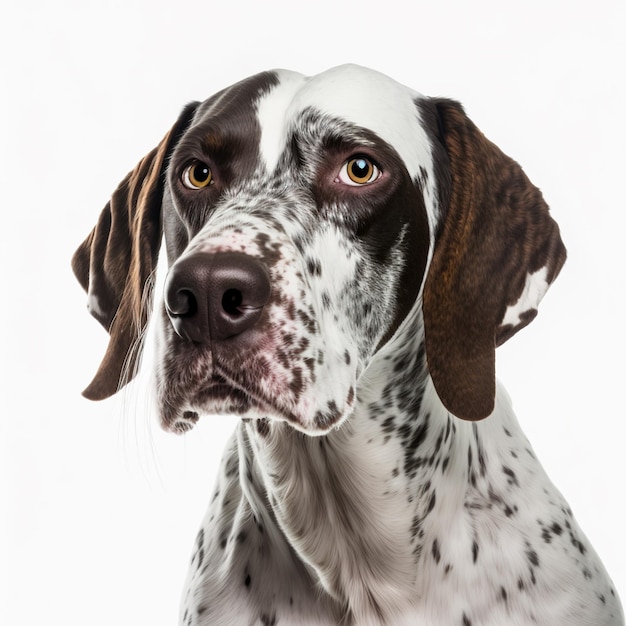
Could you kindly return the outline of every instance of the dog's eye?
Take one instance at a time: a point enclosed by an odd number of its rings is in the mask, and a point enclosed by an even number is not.
[[[194,160],[186,166],[182,173],[182,182],[187,188],[196,190],[201,189],[213,184],[212,172],[208,165],[198,160]]]
[[[364,156],[356,156],[349,159],[342,167],[339,173],[337,180],[345,184],[353,186],[362,186],[372,183],[380,177],[381,171],[377,165],[370,159]]]

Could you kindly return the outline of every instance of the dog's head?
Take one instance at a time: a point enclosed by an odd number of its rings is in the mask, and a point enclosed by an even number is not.
[[[280,70],[251,77],[203,101],[187,106],[160,144],[124,179],[101,214],[97,225],[73,256],[73,269],[88,294],[89,310],[112,335],[104,359],[85,396],[94,400],[108,397],[133,376],[138,344],[151,311],[151,278],[164,237],[169,267],[163,297],[157,299],[154,322],[158,327],[156,380],[162,424],[170,430],[183,431],[202,413],[229,413],[282,419],[307,432],[324,432],[341,422],[354,408],[359,376],[412,312],[423,320],[428,368],[442,403],[457,417],[476,421],[492,413],[495,394],[495,348],[534,318],[538,303],[564,263],[565,250],[545,202],[518,165],[485,138],[456,102],[424,97],[378,73],[355,66],[342,66],[311,78]]]

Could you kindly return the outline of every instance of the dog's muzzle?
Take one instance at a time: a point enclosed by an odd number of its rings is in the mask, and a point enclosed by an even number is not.
[[[169,271],[165,287],[165,307],[175,332],[182,338],[197,344],[207,344],[239,335],[255,326],[270,298],[271,292],[270,278],[266,267],[258,260],[250,256],[235,252],[195,253],[178,260]]]

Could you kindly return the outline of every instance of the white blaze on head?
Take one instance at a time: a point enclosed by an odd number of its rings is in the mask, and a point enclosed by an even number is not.
[[[278,71],[281,82],[258,102],[258,116],[261,127],[261,154],[269,172],[273,171],[285,146],[286,134],[290,121],[295,120],[300,112],[311,107],[322,113],[341,119],[372,131],[394,148],[403,160],[411,176],[415,177],[422,168],[426,170],[432,183],[433,175],[430,142],[421,121],[415,101],[423,96],[380,73],[355,65],[342,65],[310,78],[306,78],[299,74],[282,70]]]
[[[296,93],[307,80],[302,74],[285,70],[278,70],[277,73],[281,82],[274,87],[257,102],[257,115],[261,130],[260,154],[269,173],[274,172],[280,157],[286,146],[287,112]]]
[[[521,315],[528,311],[537,309],[538,305],[545,294],[549,286],[547,279],[548,268],[544,267],[535,272],[527,275],[525,286],[519,299],[515,304],[508,306],[501,324],[503,326],[509,325],[516,326],[521,323]]]

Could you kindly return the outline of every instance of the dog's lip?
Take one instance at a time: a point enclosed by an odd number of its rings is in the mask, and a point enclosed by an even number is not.
[[[289,411],[265,397],[261,391],[251,386],[245,386],[238,382],[235,376],[221,368],[216,368],[211,377],[200,386],[194,394],[194,398],[181,408],[180,413],[168,429],[178,433],[187,433],[199,420],[201,415],[211,414],[210,406],[213,401],[235,400],[241,402],[242,408],[238,413],[242,418],[251,416],[250,413],[256,413],[259,418],[271,415],[291,421],[297,421],[296,417]]]
[[[195,392],[192,400],[182,403],[178,411],[178,415],[172,421],[168,420],[169,424],[166,429],[178,434],[183,434],[191,430],[199,420],[201,415],[206,415],[210,413],[209,406],[211,402],[216,402],[232,399],[239,399],[244,406],[252,401],[250,394],[237,385],[231,384],[220,376],[214,375]]]

